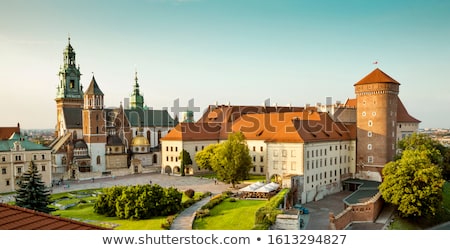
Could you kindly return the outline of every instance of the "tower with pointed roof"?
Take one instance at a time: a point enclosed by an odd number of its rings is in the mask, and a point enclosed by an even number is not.
[[[356,117],[357,123],[357,156],[356,163],[359,171],[368,173],[373,172],[381,173],[382,167],[388,162],[394,159],[396,151],[397,111],[399,87],[401,84],[378,68],[377,68],[355,84],[354,83],[357,106],[357,113]]]
[[[63,65],[61,65],[59,72],[59,77],[60,81],[57,87],[57,91],[55,100],[57,105],[57,115],[56,136],[63,136],[67,131],[67,129],[63,121],[64,117],[64,109],[80,109],[83,105],[83,93],[82,86],[80,82],[80,77],[81,75],[79,66],[77,67],[75,62],[76,54],[70,42],[70,36],[68,39],[68,43],[63,53]]]
[[[91,164],[93,169],[90,171],[97,172],[104,171],[106,167],[105,162],[105,145],[107,140],[106,121],[104,106],[104,95],[98,85],[94,76],[93,76],[89,86],[84,94],[84,104],[82,112],[83,132],[83,138],[88,146],[91,158]]]
[[[135,72],[135,82],[133,86],[133,91],[130,98],[130,108],[133,109],[143,109],[144,100],[143,96],[140,93],[138,81],[137,72]]]

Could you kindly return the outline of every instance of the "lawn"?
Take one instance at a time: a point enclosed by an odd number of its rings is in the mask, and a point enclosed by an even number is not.
[[[58,210],[52,213],[54,215],[81,221],[92,224],[98,225],[109,228],[113,228],[119,230],[162,230],[161,224],[165,223],[167,217],[163,216],[142,220],[126,220],[115,217],[108,217],[101,215],[95,213],[93,208],[98,194],[102,189],[94,189],[92,190],[84,190],[64,193],[54,194],[51,196],[51,200],[56,201],[59,205],[54,207],[58,209],[60,207],[72,204],[76,204],[75,206],[62,210]],[[200,197],[203,193],[196,192],[194,198]],[[188,198],[183,194],[182,202]]]
[[[210,216],[202,218],[196,219],[194,222],[193,229],[210,230],[249,230],[253,228],[255,223],[255,214],[258,209],[268,203],[264,200],[235,200],[235,202],[231,202],[229,198],[224,201],[215,207],[210,211]]]

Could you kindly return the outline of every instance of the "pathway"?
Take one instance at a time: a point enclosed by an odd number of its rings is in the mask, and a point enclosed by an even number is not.
[[[204,205],[210,200],[210,196],[205,198],[197,202],[191,206],[182,211],[175,219],[172,224],[170,230],[192,230],[192,226],[195,218],[195,214],[198,209],[199,209]]]

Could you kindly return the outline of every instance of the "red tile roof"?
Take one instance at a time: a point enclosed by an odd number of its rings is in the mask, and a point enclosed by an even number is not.
[[[356,108],[357,104],[357,100],[356,98],[354,99],[349,99],[351,98],[347,99],[347,100],[344,106],[348,108]]]
[[[397,108],[397,122],[417,123],[418,123],[422,122],[421,121],[415,118],[410,115],[401,101],[399,97],[398,99]]]
[[[358,85],[372,83],[390,83],[401,84],[395,80],[391,77],[382,71],[378,68],[377,68],[367,75],[362,79],[355,84],[353,85]]]
[[[0,230],[103,230],[108,229],[102,227],[81,222],[48,214],[16,206],[10,205],[4,203],[0,203]]]
[[[19,125],[16,127],[0,127],[0,140],[6,140],[10,138],[14,133],[20,133],[20,129]]]

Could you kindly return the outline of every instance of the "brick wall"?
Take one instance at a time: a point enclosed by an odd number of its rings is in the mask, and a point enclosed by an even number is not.
[[[329,221],[330,219],[329,229],[336,230],[342,230],[353,222],[374,222],[380,213],[382,209],[384,201],[383,200],[380,193],[378,193],[369,200],[363,203],[353,204],[346,207],[346,209],[336,216],[332,213],[330,213]]]

